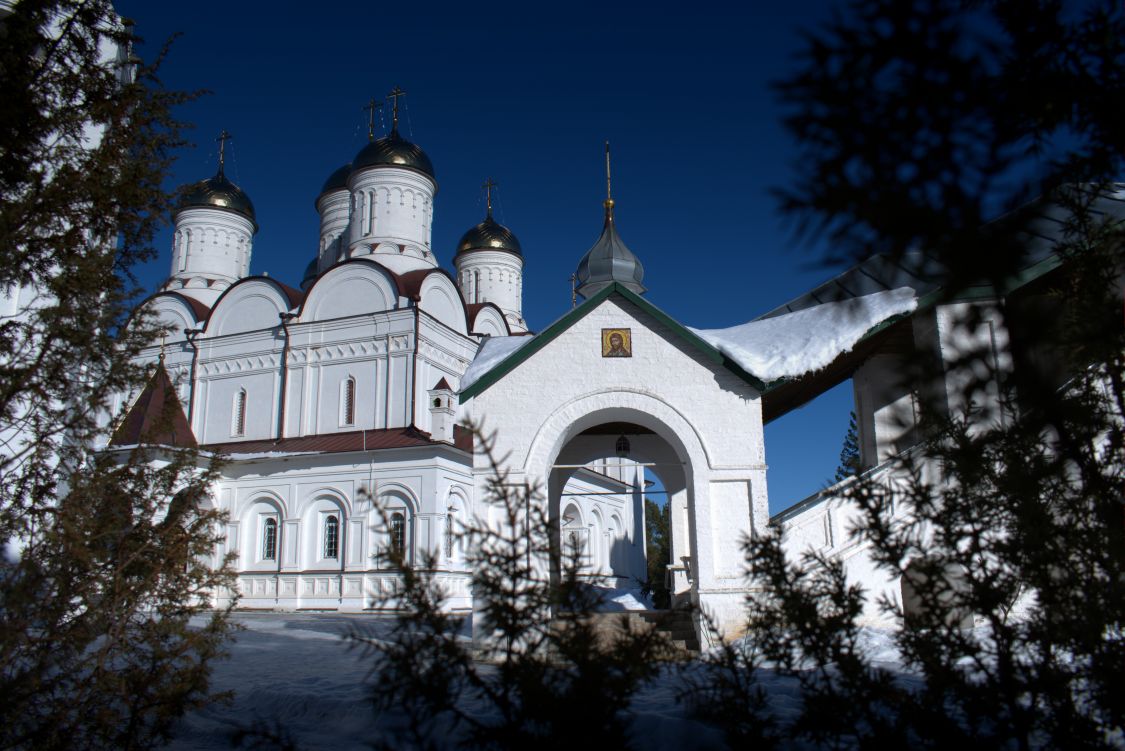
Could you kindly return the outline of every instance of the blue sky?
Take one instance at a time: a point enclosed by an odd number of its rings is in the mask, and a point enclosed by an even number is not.
[[[196,146],[181,153],[170,188],[210,176],[215,172],[218,132],[225,128],[235,136],[227,155],[227,174],[252,197],[260,224],[250,268],[295,286],[317,247],[318,227],[314,201],[326,177],[366,143],[364,104],[397,85],[406,90],[400,131],[428,152],[438,177],[432,248],[447,269],[460,235],[485,215],[481,184],[490,176],[500,184],[494,197],[496,218],[518,235],[526,258],[524,312],[531,328],[539,330],[570,308],[569,275],[601,231],[604,190],[603,140],[611,141],[617,224],[622,238],[644,263],[649,300],[684,324],[707,328],[740,324],[790,299],[839,270],[820,266],[816,249],[798,245],[769,190],[790,184],[794,145],[785,132],[769,83],[792,71],[802,32],[829,17],[829,3],[619,3],[515,4],[495,3],[415,4],[243,2],[154,3],[149,0],[116,0],[118,12],[135,20],[149,59],[167,36],[180,32],[161,74],[166,87],[211,92],[180,110]],[[852,399],[847,385],[766,429],[771,505],[775,511],[822,487],[834,471]],[[170,232],[159,237],[160,259],[140,271],[143,285],[152,290],[169,274]]]

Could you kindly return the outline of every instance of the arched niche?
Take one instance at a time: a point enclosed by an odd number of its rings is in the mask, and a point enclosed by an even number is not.
[[[450,328],[464,335],[468,334],[465,309],[459,292],[454,282],[445,274],[439,271],[427,275],[420,286],[420,298],[419,307],[428,314]]]
[[[475,335],[488,336],[506,336],[510,335],[509,327],[503,314],[494,304],[487,303],[479,306],[472,320],[471,332]]]
[[[321,570],[342,569],[345,561],[347,516],[347,507],[343,500],[335,494],[321,493],[306,504],[301,520],[301,559],[303,568]]]
[[[279,326],[280,314],[289,311],[292,303],[291,299],[275,281],[266,278],[256,277],[243,280],[230,287],[217,301],[207,324],[206,336],[220,336],[273,328]]]
[[[239,569],[246,572],[263,572],[279,570],[282,558],[285,510],[280,500],[273,495],[262,494],[249,501],[240,517],[241,529],[239,552]]]
[[[390,273],[375,263],[362,259],[358,259],[337,265],[320,276],[309,290],[300,314],[300,321],[328,320],[391,310],[397,308],[398,296],[397,285]]]

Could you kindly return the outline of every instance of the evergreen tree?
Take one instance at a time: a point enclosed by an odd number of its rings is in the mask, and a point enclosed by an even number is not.
[[[666,608],[670,607],[670,594],[666,582],[666,567],[671,563],[670,501],[661,506],[646,497],[645,504],[646,547],[647,571],[648,578],[645,588],[652,596],[656,608]]]
[[[377,712],[406,718],[405,726],[384,726],[379,748],[518,748],[571,749],[593,738],[606,747],[629,748],[629,720],[625,713],[632,696],[672,655],[666,637],[648,628],[634,628],[623,615],[606,621],[594,617],[603,597],[580,570],[584,554],[580,546],[560,538],[542,496],[533,488],[512,484],[492,453],[492,441],[479,430],[473,430],[478,451],[484,451],[492,468],[480,517],[467,521],[461,530],[472,580],[476,645],[464,641],[462,616],[445,610],[446,594],[436,575],[438,551],[425,552],[418,561],[407,560],[402,550],[390,545],[384,554],[402,574],[401,586],[381,599],[381,606],[393,606],[401,612],[390,634],[357,630],[350,636],[374,661],[372,695]]]
[[[848,580],[843,561],[814,553],[789,560],[777,529],[748,542],[747,559],[754,592],[749,601],[748,647],[715,657],[722,706],[711,708],[735,739],[755,727],[775,742],[829,747],[1118,748],[1125,728],[1125,544],[1121,492],[1125,462],[1125,343],[1121,322],[1122,226],[1098,209],[1121,173],[1125,132],[1112,104],[1125,92],[1125,19],[1119,6],[1103,3],[1076,10],[1051,1],[965,3],[948,0],[904,2],[856,2],[810,39],[805,65],[779,89],[794,111],[788,123],[803,147],[803,179],[784,198],[812,234],[829,236],[843,261],[881,252],[902,265],[921,257],[931,274],[940,269],[941,301],[956,300],[969,287],[996,290],[995,309],[1010,336],[1011,367],[998,368],[984,347],[964,353],[942,373],[921,357],[910,363],[910,382],[959,381],[964,410],[952,412],[920,393],[922,445],[897,459],[898,488],[867,477],[848,485],[846,497],[862,511],[855,539],[867,543],[881,573],[904,580],[904,601],[884,597],[878,605],[904,625],[894,636],[904,667],[917,678],[905,680],[867,655],[860,620],[870,595]],[[765,666],[798,684],[802,710],[794,720],[782,723],[763,702],[747,702]],[[1032,299],[1004,293],[1025,265],[1033,241],[1051,241],[1061,269],[1041,279]],[[986,411],[984,396],[998,384],[1000,410]],[[1036,221],[1053,216],[1054,238],[1035,232]],[[971,329],[980,323],[971,311],[955,325]]]
[[[849,418],[849,423],[839,458],[839,464],[835,472],[834,481],[840,482],[859,473],[860,467],[860,456],[858,431],[855,412],[851,411]]]
[[[103,450],[111,433],[107,411],[115,394],[137,393],[148,375],[137,358],[158,332],[144,312],[129,316],[137,299],[130,269],[153,256],[152,234],[169,213],[171,198],[161,190],[182,128],[170,111],[190,95],[164,91],[156,78],[156,65],[146,65],[130,56],[137,39],[105,0],[22,0],[0,22],[0,302],[5,308],[0,324],[0,696],[0,746],[19,748],[144,748],[160,742],[183,711],[209,701],[208,674],[228,629],[225,613],[216,613],[190,628],[188,620],[204,611],[214,590],[230,583],[228,569],[214,555],[221,518],[205,501],[214,470],[190,449]],[[157,442],[180,406],[172,398],[161,405],[142,444]]]

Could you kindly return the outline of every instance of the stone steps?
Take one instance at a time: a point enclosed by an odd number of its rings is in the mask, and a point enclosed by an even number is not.
[[[590,618],[595,627],[595,633],[604,634],[607,639],[620,629],[623,618],[630,630],[653,629],[664,636],[669,642],[675,652],[687,655],[699,653],[699,645],[691,612],[684,610],[658,610],[656,611],[629,611],[591,614]]]

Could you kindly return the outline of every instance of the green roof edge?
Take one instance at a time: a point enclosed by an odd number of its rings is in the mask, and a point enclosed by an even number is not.
[[[702,352],[708,360],[726,368],[761,392],[765,390],[765,384],[697,335],[654,305],[617,282],[613,282],[558,319],[537,335],[527,344],[517,349],[469,387],[459,394],[459,403],[463,403],[482,393],[585,316],[611,295],[617,293],[666,326],[694,347]]]

